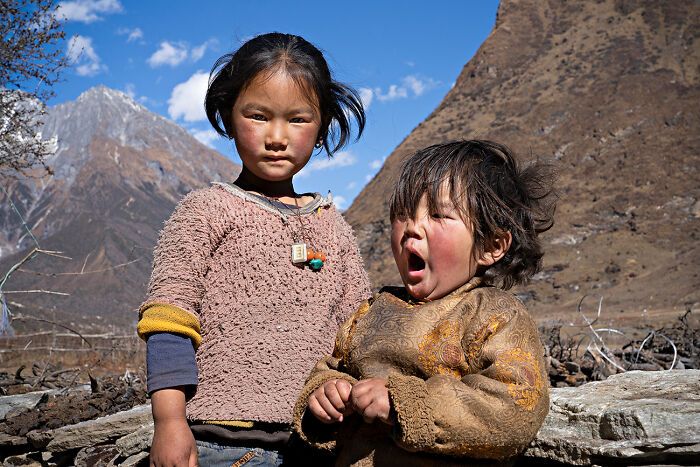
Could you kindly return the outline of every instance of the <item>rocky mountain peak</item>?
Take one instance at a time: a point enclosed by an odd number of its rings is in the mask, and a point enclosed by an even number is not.
[[[50,287],[70,294],[69,298],[57,302],[54,297],[37,295],[21,301],[22,305],[37,308],[48,307],[70,314],[99,312],[113,315],[117,320],[129,316],[142,296],[151,266],[151,253],[163,222],[172,212],[176,203],[190,190],[207,186],[213,181],[234,180],[241,167],[204,145],[175,123],[149,110],[122,92],[99,86],[83,92],[76,100],[48,108],[42,133],[45,137],[57,137],[57,153],[48,161],[54,170],[54,175],[10,181],[6,187],[43,249],[63,251],[68,256],[86,261],[85,270],[105,270],[104,274],[62,276],[50,286],[44,276],[14,275],[8,283],[14,289],[34,289]],[[34,245],[8,203],[0,203],[0,269],[5,271]],[[76,270],[77,265],[39,256],[32,264],[33,270],[52,271]],[[111,266],[129,263],[128,268],[111,270]]]
[[[700,277],[696,270],[700,260],[700,184],[698,178],[700,137],[698,103],[700,99],[700,48],[693,44],[700,32],[700,2],[683,0],[673,2],[601,0],[594,2],[563,2],[556,0],[501,0],[494,29],[457,78],[455,84],[437,108],[388,157],[382,169],[353,202],[345,215],[355,230],[374,287],[400,282],[389,247],[388,198],[403,160],[422,147],[456,139],[488,139],[509,145],[524,161],[537,158],[550,160],[558,166],[560,196],[554,228],[543,236],[545,246],[544,269],[528,287],[517,291],[541,319],[559,319],[576,315],[578,301],[591,294],[604,297],[608,318],[619,319],[668,315],[700,307]]]

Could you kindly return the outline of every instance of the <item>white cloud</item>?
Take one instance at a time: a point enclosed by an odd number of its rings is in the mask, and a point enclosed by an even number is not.
[[[382,167],[383,164],[386,159],[386,157],[384,157],[384,158],[371,161],[369,164],[370,168],[376,170]]]
[[[314,160],[307,164],[296,176],[303,177],[307,176],[312,172],[324,170],[332,170],[341,167],[345,167],[353,165],[356,163],[356,158],[350,151],[341,151],[336,153],[332,158],[322,158]]]
[[[187,122],[206,120],[206,115],[204,109],[204,102],[208,81],[208,73],[198,71],[186,81],[175,86],[168,101],[168,114],[173,119],[177,119],[181,117]]]
[[[381,88],[375,88],[375,94],[378,99],[383,102],[393,100],[400,98],[404,98],[408,97],[407,89],[404,87],[400,87],[393,84],[389,86],[389,90],[386,94],[382,94]]]
[[[127,35],[127,43],[143,38],[143,33],[141,29],[137,27],[133,29],[127,28],[121,28],[117,30],[117,34],[122,35]]]
[[[349,190],[350,190],[354,189],[357,185],[357,182],[355,181],[353,181],[349,183],[346,188]]]
[[[191,134],[202,143],[210,148],[214,148],[213,142],[219,138],[219,136],[214,130],[210,129],[204,130],[190,130]]]
[[[359,93],[361,101],[366,111],[368,109],[373,99],[373,93],[372,89],[363,87],[359,89]]]
[[[415,75],[409,75],[401,79],[401,85],[391,84],[387,93],[382,93],[382,89],[378,87],[374,89],[374,95],[382,102],[405,98],[409,98],[409,92],[410,90],[414,97],[420,97],[424,92],[440,85],[440,82],[430,78],[422,78]]]
[[[207,47],[207,43],[205,43],[197,47],[195,47],[191,50],[190,55],[191,59],[195,62],[202,58],[205,52]]]
[[[338,196],[334,195],[332,196],[333,202],[336,206],[338,210],[345,210],[347,207],[347,200],[342,196]]]
[[[100,59],[92,45],[92,38],[77,35],[70,38],[67,45],[66,55],[71,64],[77,65],[76,72],[79,76],[94,76],[102,71],[106,70],[106,66],[102,64]]]
[[[131,42],[138,39],[143,38],[143,33],[141,29],[139,28],[135,28],[129,35],[127,39],[127,42]]]
[[[122,6],[118,0],[78,0],[74,1],[68,1],[60,2],[57,7],[57,14],[64,17],[69,21],[76,21],[88,23],[104,19],[99,14],[105,14],[114,13],[122,11]]]
[[[404,85],[411,89],[415,96],[420,96],[427,90],[431,89],[437,86],[439,83],[431,78],[421,79],[414,75],[410,75],[405,77],[402,81]]]
[[[153,68],[163,65],[177,66],[188,58],[193,62],[196,62],[202,58],[207,49],[218,43],[217,39],[210,39],[200,45],[190,49],[189,45],[184,42],[171,42],[165,41],[161,42],[160,47],[147,61]]]
[[[172,44],[166,41],[160,43],[160,47],[147,61],[153,69],[154,68],[163,65],[177,66],[187,58],[188,52],[185,44],[181,43],[176,43]]]
[[[374,176],[373,174],[367,174],[365,177],[365,181],[368,182],[372,180]]]
[[[133,99],[136,99],[135,86],[133,83],[127,83],[124,89],[124,93]]]
[[[207,49],[210,48],[219,42],[215,39],[210,39],[204,43],[199,46],[192,48],[190,55],[191,61],[195,62],[202,58]]]

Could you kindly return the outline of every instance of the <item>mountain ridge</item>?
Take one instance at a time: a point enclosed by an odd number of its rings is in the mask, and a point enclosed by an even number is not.
[[[511,146],[523,161],[536,158],[552,160],[558,165],[561,197],[553,229],[542,237],[546,247],[543,270],[529,286],[516,290],[542,321],[575,316],[578,302],[588,294],[603,294],[610,319],[645,316],[642,310],[668,313],[700,308],[699,279],[695,270],[700,260],[698,243],[700,212],[698,173],[700,78],[700,53],[694,43],[699,29],[700,5],[696,2],[632,2],[605,0],[595,2],[501,1],[494,29],[461,73],[441,103],[388,157],[383,167],[347,210],[346,217],[355,230],[373,286],[400,283],[389,247],[388,198],[403,160],[421,147],[457,139],[491,139]]]
[[[43,249],[60,251],[72,261],[41,254],[26,264],[8,280],[3,290],[29,290],[40,289],[69,293],[69,296],[7,294],[8,298],[23,309],[44,313],[50,310],[68,319],[99,315],[121,324],[135,322],[134,312],[143,296],[151,268],[152,250],[163,221],[171,214],[176,203],[190,190],[205,187],[212,181],[234,180],[241,167],[199,142],[184,129],[148,109],[121,92],[101,86],[85,90],[76,100],[49,108],[42,131],[45,136],[58,136],[58,150],[48,162],[55,174],[7,180],[8,191]],[[18,218],[10,209],[8,202],[0,205],[0,264],[5,271],[35,245],[23,231]]]

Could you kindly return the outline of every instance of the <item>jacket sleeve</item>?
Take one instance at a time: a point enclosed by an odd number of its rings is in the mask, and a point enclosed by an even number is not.
[[[336,211],[339,227],[339,240],[343,264],[343,289],[341,298],[338,309],[337,324],[339,325],[348,319],[362,301],[366,300],[371,296],[369,280],[363,265],[363,261],[351,228],[338,212]]]
[[[425,380],[411,375],[392,375],[387,384],[397,420],[392,435],[399,446],[410,451],[422,451],[455,456],[502,459],[513,456],[525,448],[536,434],[546,415],[549,407],[548,385],[541,347],[535,324],[518,301],[514,312],[493,314],[483,319],[475,332],[463,335],[462,346],[469,372],[460,378],[446,374],[437,374]]]
[[[199,317],[201,301],[204,290],[203,279],[208,269],[210,256],[219,236],[212,224],[209,213],[216,210],[215,196],[212,196],[216,187],[190,193],[180,202],[161,232],[154,253],[154,262],[146,299],[139,310],[139,320],[137,331],[140,337],[146,341],[148,335],[157,332],[167,332],[190,337],[196,350],[201,341]]]
[[[335,379],[344,379],[354,385],[358,380],[345,371],[343,360],[349,350],[350,343],[359,318],[369,309],[369,300],[364,300],[355,312],[339,329],[336,337],[333,355],[324,357],[318,361],[307,378],[293,410],[293,427],[302,439],[320,449],[331,450],[335,448],[335,436],[340,424],[328,425],[322,423],[306,410],[308,406],[308,399],[312,393],[326,382]]]

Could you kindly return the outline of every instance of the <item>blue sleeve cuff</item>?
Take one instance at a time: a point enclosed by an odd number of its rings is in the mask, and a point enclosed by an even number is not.
[[[146,358],[147,368],[147,386],[149,395],[157,390],[179,386],[186,386],[185,391],[188,398],[194,395],[198,381],[198,370],[195,358],[195,351],[190,337],[172,333],[162,332],[150,334],[147,339],[147,354]]]

